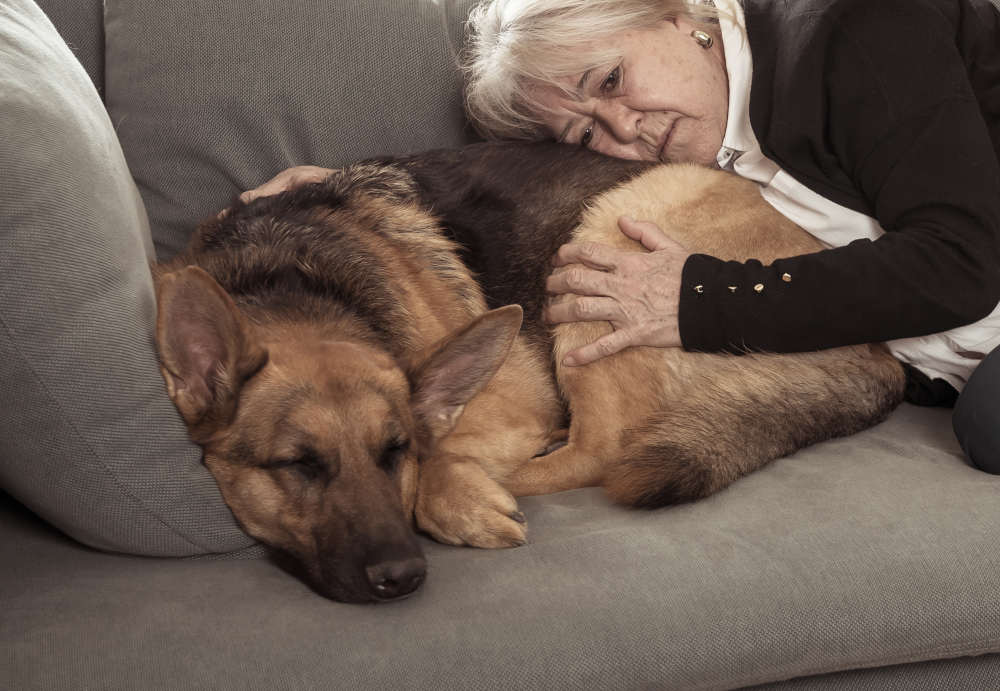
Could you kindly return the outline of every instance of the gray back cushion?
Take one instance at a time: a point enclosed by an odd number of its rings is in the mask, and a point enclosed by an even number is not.
[[[104,94],[104,42],[103,19],[103,0],[37,0],[38,5],[46,14],[93,81],[99,93]]]
[[[0,197],[0,485],[34,511],[80,541],[103,549],[154,555],[189,555],[238,550],[254,544],[237,527],[164,391],[151,338],[155,301],[147,262],[153,251],[145,213],[108,117],[92,81],[46,17],[31,0],[0,0],[0,170],[4,171]]]
[[[106,47],[106,101],[128,161],[146,204],[158,256],[165,258],[184,248],[196,221],[218,211],[236,195],[294,164],[312,164],[334,167],[369,157],[457,145],[472,140],[461,113],[460,80],[453,63],[471,0],[362,0],[307,2],[273,2],[269,0],[217,0],[206,3],[164,0],[157,2],[109,2],[105,11]]]

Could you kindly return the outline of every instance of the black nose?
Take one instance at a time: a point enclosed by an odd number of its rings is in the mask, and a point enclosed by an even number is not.
[[[400,560],[389,560],[374,564],[365,567],[366,576],[376,598],[383,600],[399,598],[409,594],[416,590],[424,580],[426,573],[426,561],[421,557],[416,557]]]

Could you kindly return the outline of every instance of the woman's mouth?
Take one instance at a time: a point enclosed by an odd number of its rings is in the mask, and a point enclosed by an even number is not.
[[[676,128],[676,120],[669,125],[664,134],[662,141],[657,153],[657,159],[663,163],[669,163],[668,153]]]

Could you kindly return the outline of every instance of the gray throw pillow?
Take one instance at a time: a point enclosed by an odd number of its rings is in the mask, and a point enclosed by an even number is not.
[[[105,10],[106,52],[106,100],[127,159],[144,200],[159,258],[164,260],[185,246],[196,221],[216,212],[241,191],[256,186],[291,165],[308,164],[336,167],[373,156],[460,145],[473,139],[462,114],[460,84],[454,58],[472,0],[356,0],[309,2],[275,2],[271,0],[216,0],[197,4],[186,0],[162,0],[158,2],[107,2]]]
[[[154,296],[148,265],[152,250],[146,215],[107,114],[91,80],[44,14],[31,0],[0,0],[0,309],[0,486],[32,510],[77,540],[102,549],[148,555],[192,555],[236,551],[254,544],[237,526],[164,390],[153,347]]]

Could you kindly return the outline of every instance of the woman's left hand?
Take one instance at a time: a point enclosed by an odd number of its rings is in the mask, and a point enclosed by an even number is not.
[[[618,222],[620,230],[627,236],[641,243],[648,252],[618,249],[595,243],[572,243],[561,246],[553,260],[556,268],[546,281],[547,292],[555,294],[571,294],[572,298],[552,303],[546,309],[545,318],[551,324],[579,321],[609,321],[614,328],[613,332],[567,354],[563,364],[572,365],[587,364],[630,346],[647,346],[668,347],[681,345],[678,322],[678,311],[682,268],[691,252],[665,235],[655,223],[639,222],[623,215]]]
[[[272,196],[299,186],[322,181],[335,171],[331,169],[309,165],[302,165],[289,168],[279,173],[263,184],[253,189],[247,190],[240,195],[240,200],[247,204],[259,197]]]

